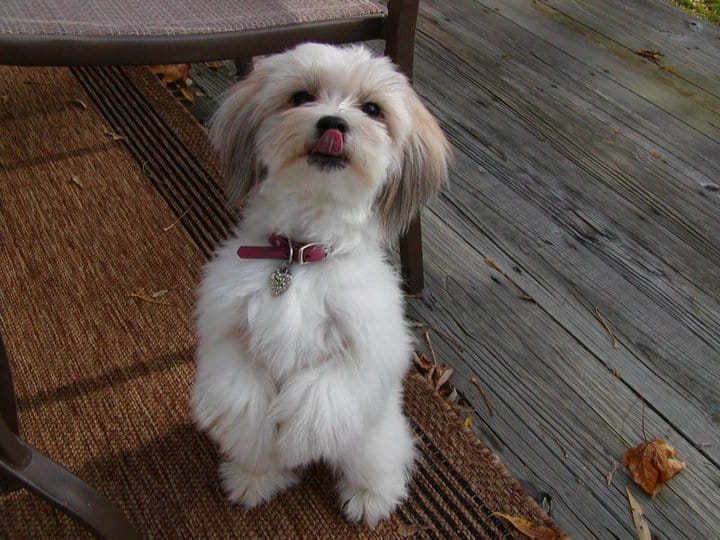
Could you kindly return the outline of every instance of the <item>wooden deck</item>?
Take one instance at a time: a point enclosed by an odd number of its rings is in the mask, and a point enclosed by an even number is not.
[[[631,486],[658,538],[720,538],[720,30],[657,0],[423,0],[421,9],[416,62],[416,87],[447,132],[456,153],[451,187],[424,215],[428,292],[424,299],[410,299],[410,316],[440,331],[431,335],[439,357],[456,368],[453,382],[474,406],[476,432],[574,538],[629,538],[635,535],[625,492],[629,478],[620,466],[608,485],[608,474],[627,447],[656,436],[668,440],[688,465],[653,501]],[[229,84],[228,74],[195,67],[195,82],[212,97]],[[207,98],[193,108],[204,119],[215,104]],[[635,53],[649,49],[665,54],[652,61]],[[489,412],[472,378],[480,383],[494,413]]]

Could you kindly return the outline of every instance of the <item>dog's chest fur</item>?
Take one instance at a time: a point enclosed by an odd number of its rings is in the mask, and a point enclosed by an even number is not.
[[[240,260],[234,252],[241,243],[237,240],[228,244],[208,266],[203,288],[228,308],[223,310],[226,316],[233,314],[222,323],[241,337],[249,359],[264,370],[274,382],[280,382],[298,371],[328,363],[362,361],[356,345],[373,341],[383,342],[393,338],[387,333],[402,330],[403,318],[397,277],[376,246],[354,253],[331,256],[325,261],[303,265],[294,264],[290,266],[293,278],[287,290],[277,297],[270,296],[270,273],[283,262],[274,260]]]

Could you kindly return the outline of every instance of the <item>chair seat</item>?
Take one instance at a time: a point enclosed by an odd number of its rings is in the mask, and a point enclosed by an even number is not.
[[[11,35],[42,36],[179,36],[243,31],[306,23],[330,21],[357,17],[382,16],[386,12],[380,3],[369,0],[249,0],[245,1],[231,0],[95,0],[91,2],[78,2],[74,0],[10,0],[0,3],[0,34]]]

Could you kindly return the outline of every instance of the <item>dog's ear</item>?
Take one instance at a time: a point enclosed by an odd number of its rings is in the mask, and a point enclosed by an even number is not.
[[[267,71],[260,64],[247,77],[232,87],[223,98],[222,103],[212,117],[209,124],[210,138],[213,146],[219,154],[224,176],[223,185],[227,197],[232,206],[236,206],[240,204],[260,177],[260,166],[257,162],[255,144],[255,134],[261,120],[262,111],[258,108],[256,98],[260,94],[265,81]]]
[[[436,121],[420,101],[413,91],[409,106],[412,124],[411,133],[403,149],[402,168],[398,173],[389,178],[380,195],[378,202],[378,207],[384,236],[388,241],[392,241],[405,232],[415,215],[429,199],[438,193],[448,180],[448,162],[450,155],[450,148],[447,140]]]

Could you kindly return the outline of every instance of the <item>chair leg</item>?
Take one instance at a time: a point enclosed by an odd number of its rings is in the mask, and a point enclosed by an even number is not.
[[[43,498],[62,511],[77,519],[103,539],[132,539],[139,538],[124,514],[112,505],[107,498],[65,469],[22,441],[12,432],[4,421],[0,418],[0,474],[7,477]]]
[[[405,290],[410,294],[417,294],[421,293],[424,287],[423,255],[422,250],[422,235],[420,214],[419,213],[411,223],[407,232],[400,240],[400,245],[401,267]]]
[[[234,59],[234,62],[238,79],[241,79],[248,75],[252,71],[253,63],[253,57],[246,57],[244,58],[238,58]]]
[[[18,420],[14,387],[8,358],[1,336],[0,338],[0,418],[4,419],[9,428],[16,434],[18,434]]]
[[[390,57],[407,77],[412,82],[414,63],[414,49],[416,25],[420,0],[388,0],[388,16],[386,20],[384,31],[386,43],[386,55]],[[405,236],[400,239],[400,250],[402,273],[406,290],[413,295],[421,292],[424,286],[422,246],[421,225],[420,213],[413,220]]]
[[[19,428],[14,387],[7,354],[1,336],[0,338],[0,421],[4,421],[8,429],[16,436],[19,432]],[[21,486],[13,482],[8,477],[0,477],[0,493],[6,493],[14,491]],[[0,450],[0,455],[5,454],[17,458],[17,452],[13,453],[13,449],[18,450],[12,446],[9,448]]]
[[[0,487],[7,491],[24,487],[40,496],[64,512],[76,518],[97,534],[104,538],[138,538],[124,514],[115,508],[108,499],[68,471],[52,461],[24,442],[18,436],[18,420],[15,395],[8,357],[2,340],[0,337],[0,482]]]

